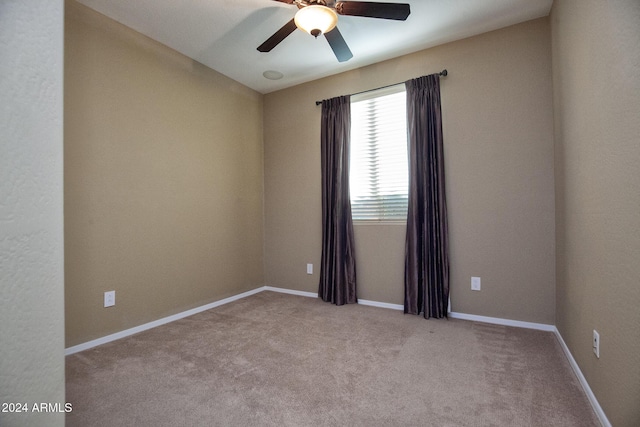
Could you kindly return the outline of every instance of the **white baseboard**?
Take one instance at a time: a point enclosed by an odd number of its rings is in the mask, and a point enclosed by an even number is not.
[[[316,298],[318,297],[318,294],[316,293],[304,291],[294,290],[276,287],[268,286],[264,286],[262,289],[266,291],[270,291],[294,295],[307,297]]]
[[[558,329],[555,326],[553,331],[559,342],[563,351],[569,362],[582,387],[589,400],[590,403],[601,423],[603,427],[610,427],[612,426],[590,387],[587,381],[561,335]]]
[[[448,316],[452,318],[471,321],[509,326],[553,332],[555,330],[555,326],[547,324],[519,321],[507,319],[490,317],[454,312],[449,312]],[[404,306],[400,304],[395,304],[359,299],[357,304],[390,309],[404,311]]]
[[[240,299],[264,291],[264,286],[256,289],[249,291],[208,304],[163,318],[128,329],[71,347],[65,349],[65,356],[67,356],[82,351],[110,342],[141,332],[196,314]]]
[[[387,303],[375,301],[358,299],[358,304],[362,305],[369,306],[384,308],[396,310],[404,311],[404,307],[403,305]]]
[[[476,315],[454,312],[450,312],[448,317],[459,319],[494,324],[508,326],[552,332],[555,330],[555,326],[547,324],[529,322],[498,318]]]
[[[81,344],[65,349],[65,356],[82,351],[150,329],[244,298],[265,291],[270,291],[300,296],[318,298],[317,293],[267,286],[263,286],[252,290],[160,319]],[[558,330],[554,325],[520,321],[461,313],[450,312],[449,317],[457,319],[509,326],[539,330],[553,332],[557,338],[572,368],[584,390],[597,416],[604,427],[611,427],[611,424],[603,411],[585,378]],[[358,303],[362,305],[398,310],[405,310],[403,305],[359,299]]]
[[[265,286],[263,290],[307,297],[318,298],[318,294],[312,292],[293,290],[282,288],[269,286]],[[397,310],[403,310],[405,306],[401,305],[381,302],[368,300],[358,299],[358,304],[363,305]]]

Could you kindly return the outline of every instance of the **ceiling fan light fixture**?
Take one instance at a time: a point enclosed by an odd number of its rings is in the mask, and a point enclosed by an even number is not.
[[[316,37],[321,34],[324,34],[332,30],[336,25],[338,21],[338,17],[335,11],[323,5],[311,5],[301,8],[296,14],[294,20],[297,27]]]

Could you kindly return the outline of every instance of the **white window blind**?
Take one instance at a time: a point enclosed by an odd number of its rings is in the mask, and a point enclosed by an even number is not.
[[[391,221],[406,220],[408,192],[408,174],[406,118],[406,95],[403,84],[351,97],[351,131],[350,188],[353,220]]]

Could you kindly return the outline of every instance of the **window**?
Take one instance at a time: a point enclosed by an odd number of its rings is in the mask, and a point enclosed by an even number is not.
[[[407,212],[408,186],[407,136],[406,125],[406,93],[403,84],[351,97],[351,121],[350,188],[353,220],[388,221],[405,221]]]

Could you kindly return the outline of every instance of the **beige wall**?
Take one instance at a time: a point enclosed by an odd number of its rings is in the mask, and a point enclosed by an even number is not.
[[[10,412],[3,406],[0,415],[0,426],[64,426],[64,413],[32,413],[34,403],[47,402],[65,404],[64,327],[63,190],[63,0],[45,0],[21,2],[0,2],[0,275],[0,404],[26,403],[28,411],[22,413]]]
[[[550,34],[548,20],[543,18],[266,95],[264,100],[265,188],[265,273],[267,285],[317,292],[318,275],[306,275],[305,264],[312,262],[317,268],[321,253],[320,148],[320,108],[315,105],[316,100],[382,86],[448,68],[450,75],[442,80],[443,118],[445,144],[447,193],[450,219],[452,309],[458,312],[551,324],[555,323],[555,279],[553,133]],[[355,225],[359,298],[398,304],[403,304],[403,271],[404,225]],[[482,277],[482,292],[471,292],[470,276]]]
[[[165,47],[74,2],[67,2],[65,49],[65,173],[66,343],[67,347],[246,291],[263,285],[263,207],[262,100],[263,96]],[[103,292],[116,290],[116,307],[103,308]]]
[[[557,257],[557,327],[613,426],[640,426],[640,119],[640,2],[633,0],[611,2],[556,0],[552,9],[553,71],[556,155]],[[600,333],[601,347],[599,360],[591,351],[591,339],[594,328]]]

